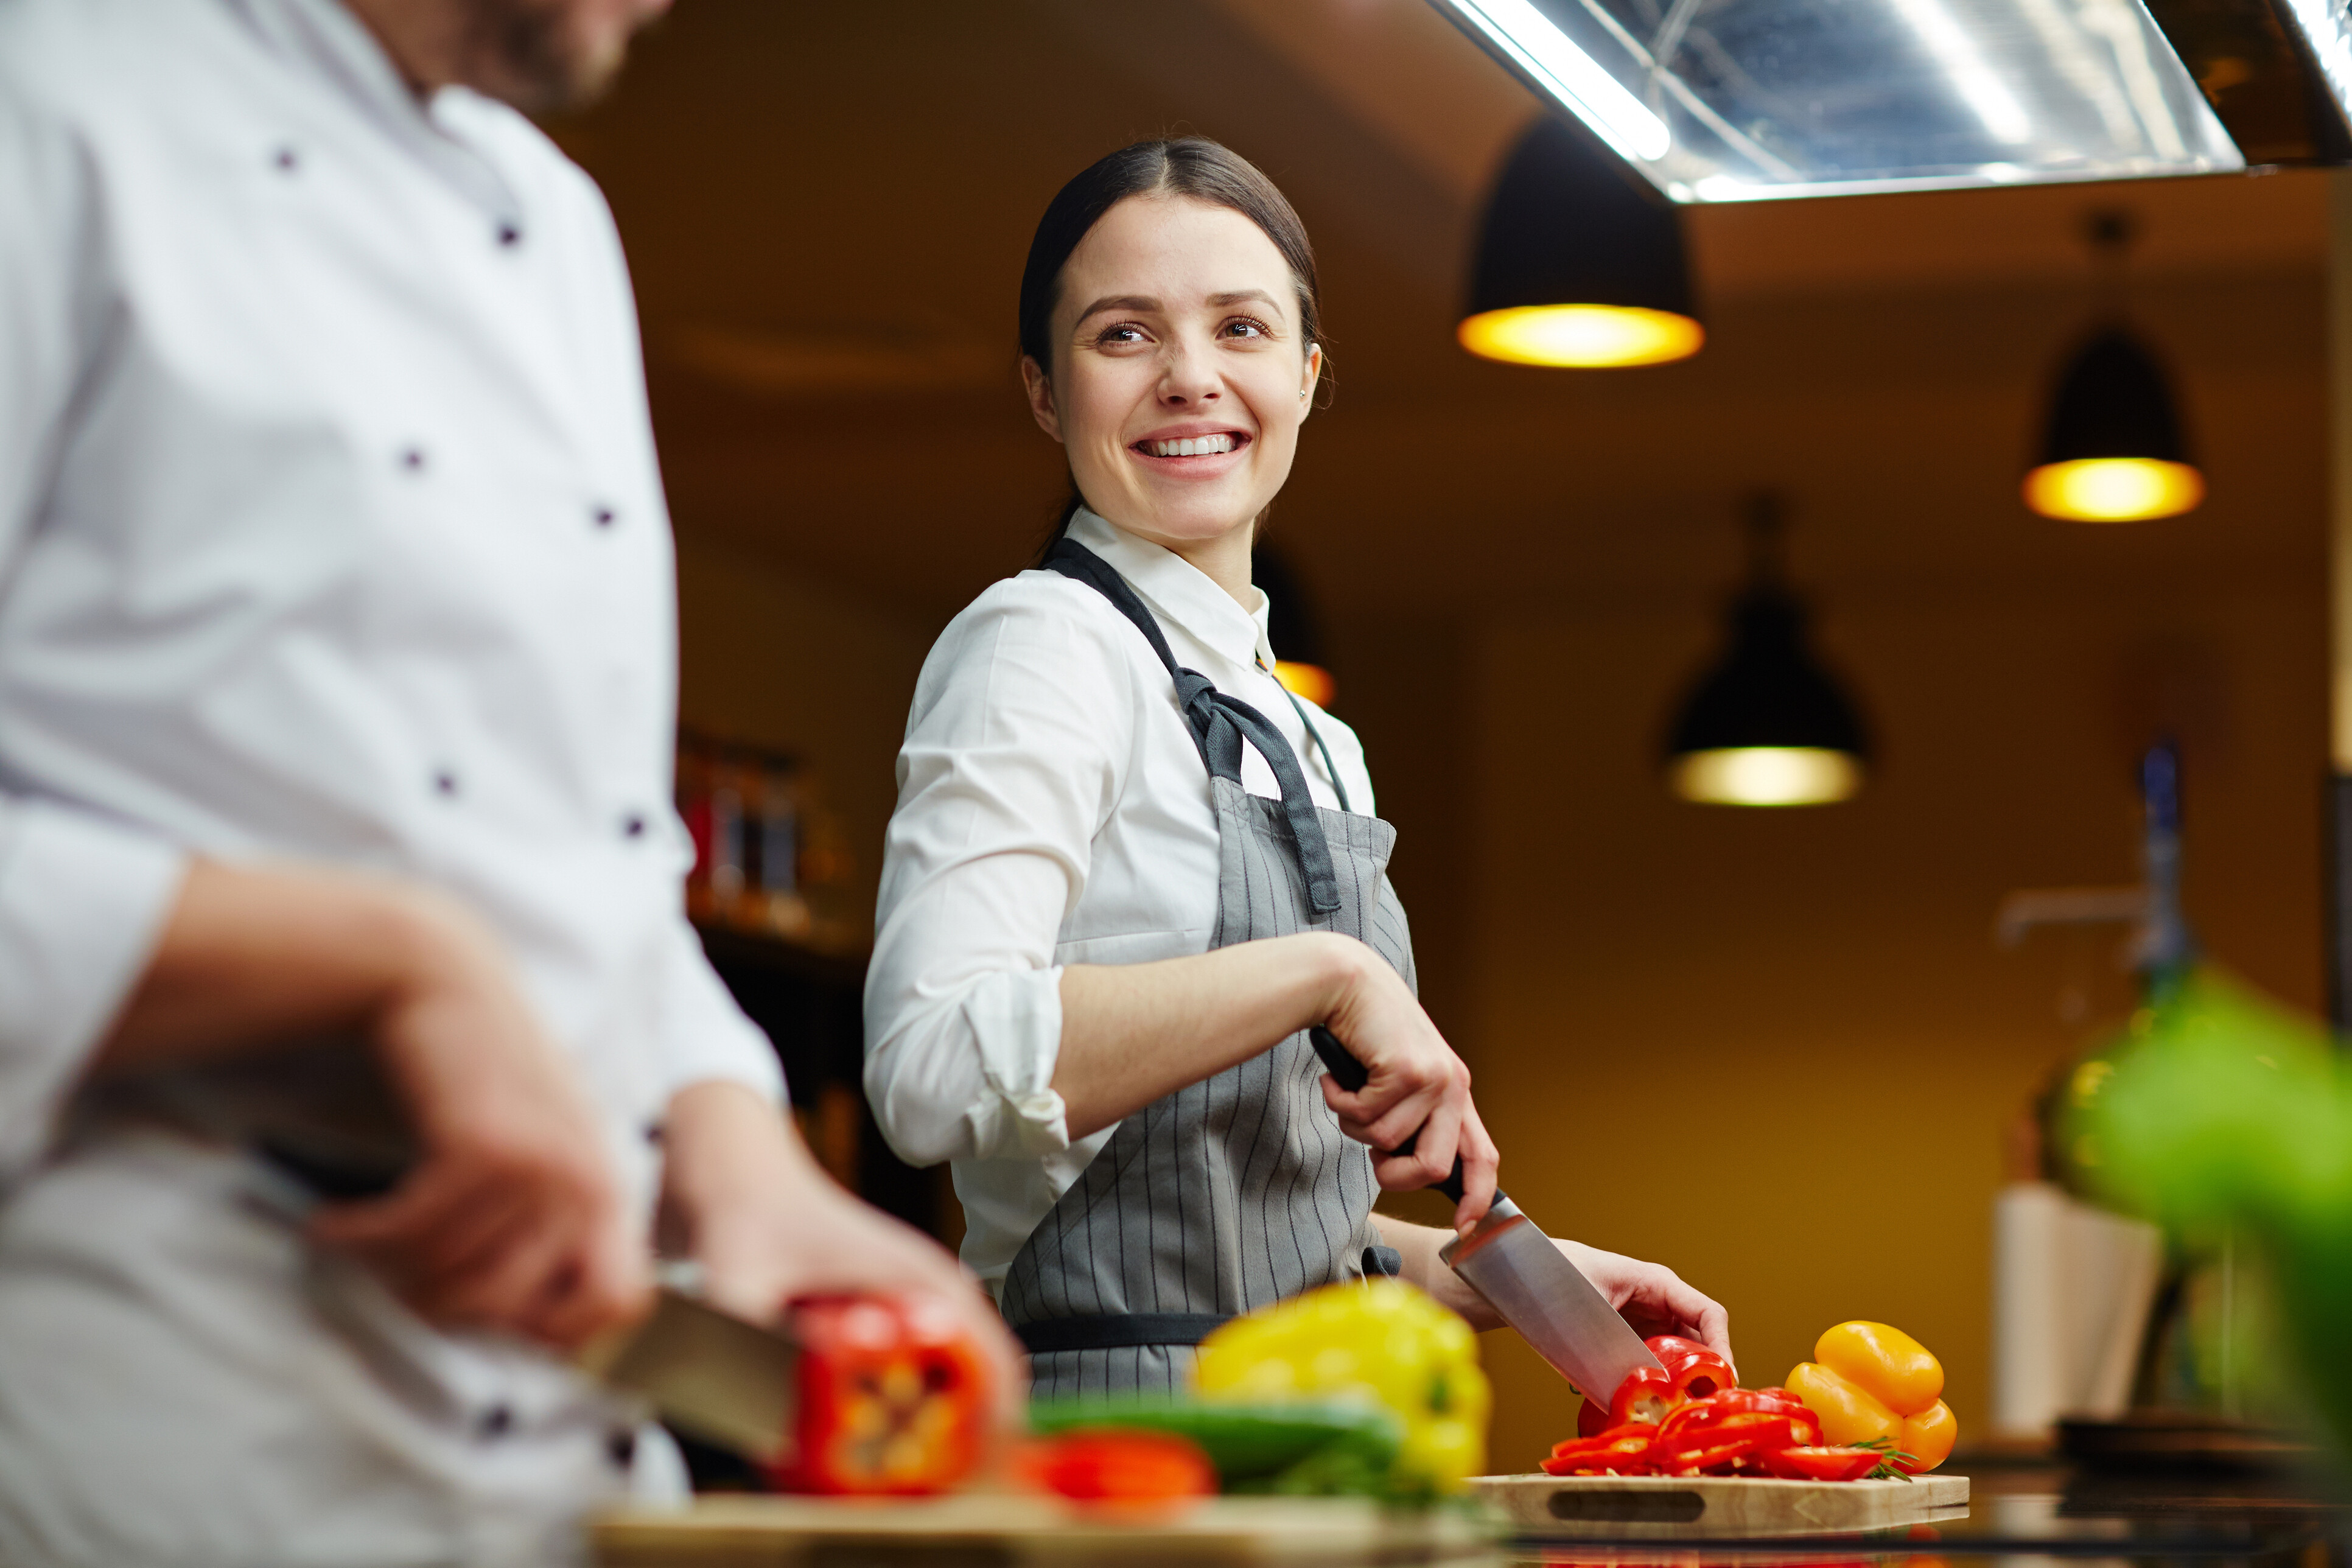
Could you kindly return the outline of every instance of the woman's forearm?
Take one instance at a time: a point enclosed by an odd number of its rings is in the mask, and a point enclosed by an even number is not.
[[[1328,933],[1312,932],[1234,944],[1195,956],[1127,965],[1074,965],[1064,970],[1059,988],[1064,1022],[1052,1086],[1065,1104],[1067,1130],[1073,1140],[1100,1131],[1171,1092],[1255,1056],[1302,1027],[1326,1020],[1363,964],[1381,962],[1361,942]]]

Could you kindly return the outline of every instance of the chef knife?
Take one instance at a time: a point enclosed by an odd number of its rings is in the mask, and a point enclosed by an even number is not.
[[[800,1351],[789,1335],[721,1312],[673,1283],[663,1283],[647,1317],[593,1340],[573,1355],[574,1365],[606,1386],[645,1399],[665,1421],[688,1434],[767,1465],[791,1458]],[[251,1194],[298,1224],[321,1201],[350,1201],[379,1195],[397,1182],[402,1165],[337,1139],[257,1139],[261,1162],[252,1170]]]
[[[786,1334],[735,1317],[667,1285],[658,1290],[653,1311],[638,1324],[593,1340],[574,1356],[575,1364],[607,1386],[643,1396],[672,1426],[767,1466],[791,1458],[800,1349]]]
[[[1440,1249],[1440,1257],[1549,1363],[1588,1398],[1606,1403],[1632,1371],[1663,1365],[1604,1296],[1499,1189],[1490,1208],[1466,1236],[1458,1236]],[[1328,1028],[1310,1029],[1310,1042],[1341,1089],[1355,1092],[1368,1081],[1368,1072]],[[1452,1170],[1435,1189],[1459,1203],[1463,1195],[1463,1167],[1458,1154]],[[1410,1153],[1418,1137],[1416,1130],[1393,1152]]]

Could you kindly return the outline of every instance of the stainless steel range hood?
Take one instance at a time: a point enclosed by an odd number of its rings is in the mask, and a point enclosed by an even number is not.
[[[2230,173],[2256,164],[2352,162],[2352,0],[1431,0],[1540,94],[1575,115],[1676,202],[1703,203],[1885,191]]]

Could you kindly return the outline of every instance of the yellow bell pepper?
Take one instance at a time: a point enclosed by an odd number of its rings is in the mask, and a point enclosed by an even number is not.
[[[1200,1346],[1195,1375],[1198,1391],[1206,1400],[1253,1403],[1299,1400],[1376,1403],[1392,1411],[1405,1434],[1393,1477],[1406,1489],[1454,1492],[1483,1468],[1491,1392],[1477,1358],[1475,1336],[1464,1321],[1413,1287],[1391,1279],[1326,1287],[1237,1319],[1213,1332]]]
[[[1801,1363],[1787,1377],[1786,1385],[1821,1419],[1823,1444],[1838,1446],[1885,1443],[1910,1458],[1896,1461],[1898,1468],[1915,1473],[1934,1469],[1949,1456],[1957,1437],[1957,1420],[1940,1397],[1945,1378],[1939,1362],[1916,1341],[1889,1325],[1857,1320],[1832,1327],[1817,1341],[1814,1362]]]

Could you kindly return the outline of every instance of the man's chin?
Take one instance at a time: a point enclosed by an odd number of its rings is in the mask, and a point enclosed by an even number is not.
[[[584,7],[562,0],[467,0],[475,26],[467,84],[530,114],[558,112],[587,107],[610,89],[625,63],[633,26],[615,19],[581,15]],[[636,26],[658,13],[646,12]]]

